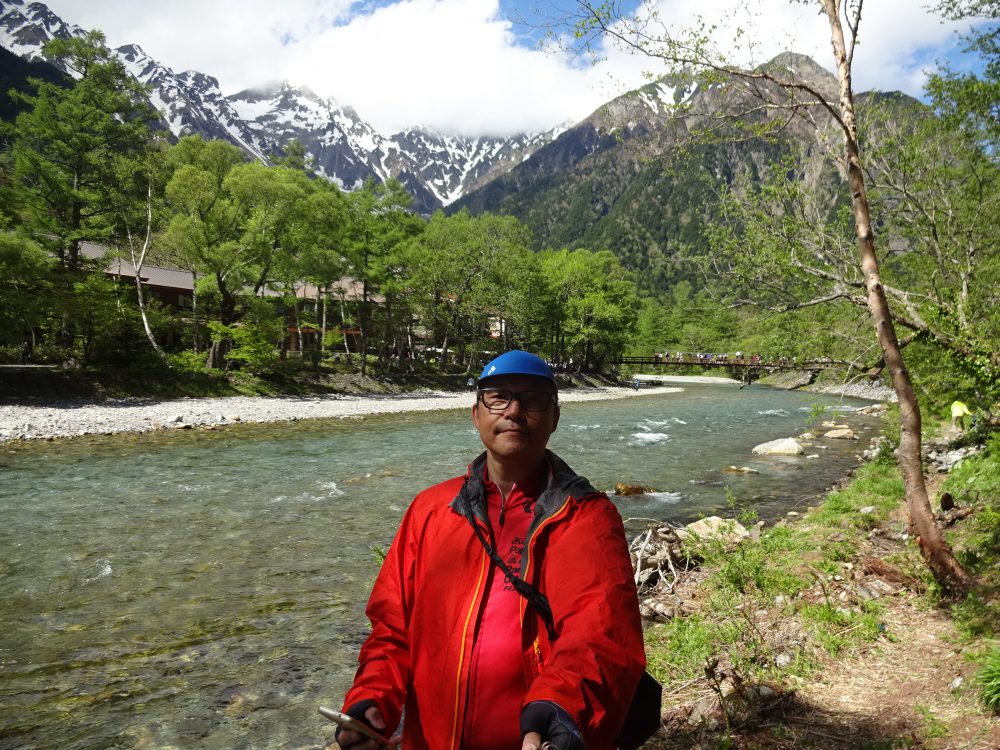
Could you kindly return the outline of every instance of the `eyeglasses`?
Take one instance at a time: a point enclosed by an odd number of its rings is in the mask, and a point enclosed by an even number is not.
[[[545,411],[555,402],[556,397],[553,393],[546,391],[530,390],[518,392],[500,388],[480,388],[478,392],[478,398],[490,413],[500,413],[506,410],[513,400],[517,400],[525,411],[532,412],[540,412]]]

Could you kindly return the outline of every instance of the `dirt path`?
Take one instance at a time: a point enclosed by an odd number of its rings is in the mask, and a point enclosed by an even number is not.
[[[819,737],[821,732],[837,739],[834,744],[815,743],[817,747],[881,747],[966,748],[970,750],[995,750],[1000,747],[1000,720],[987,716],[979,705],[971,679],[974,669],[966,657],[960,637],[950,620],[942,613],[921,607],[915,596],[910,595],[888,603],[884,619],[888,638],[882,638],[868,650],[849,658],[831,660],[816,681],[803,684],[797,691],[803,709],[790,715],[791,730]]]

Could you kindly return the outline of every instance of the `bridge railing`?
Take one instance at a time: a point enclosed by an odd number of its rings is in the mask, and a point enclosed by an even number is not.
[[[835,366],[831,361],[805,360],[801,363],[795,358],[780,357],[775,359],[765,359],[759,355],[750,355],[730,356],[726,354],[703,354],[678,352],[661,355],[643,356],[622,356],[614,363],[620,365],[731,367],[751,368],[817,370]]]

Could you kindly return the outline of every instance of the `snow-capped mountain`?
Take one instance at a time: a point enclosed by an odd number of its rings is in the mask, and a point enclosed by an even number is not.
[[[252,157],[266,162],[294,138],[303,143],[318,172],[347,190],[358,188],[367,179],[398,179],[414,197],[414,208],[424,214],[443,207],[524,161],[536,150],[553,140],[562,129],[539,134],[504,137],[470,137],[443,135],[421,127],[386,135],[373,128],[354,109],[285,82],[272,82],[225,97],[216,78],[196,71],[176,72],[150,57],[136,44],[127,44],[114,50],[129,72],[150,89],[150,101],[162,115],[165,125],[175,137],[193,134],[230,141]],[[0,46],[28,59],[44,59],[41,49],[49,39],[84,35],[83,28],[65,23],[42,3],[19,0],[0,0]]]
[[[3,0],[0,4],[0,45],[19,56],[31,59],[43,59],[40,50],[44,44],[54,38],[69,38],[82,35],[86,32],[78,26],[67,24],[41,3],[26,3],[21,0]]]

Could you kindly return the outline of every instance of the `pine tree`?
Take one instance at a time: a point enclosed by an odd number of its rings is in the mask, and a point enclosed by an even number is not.
[[[35,78],[32,82],[36,90],[35,95],[15,94],[28,108],[17,117],[12,131],[15,183],[21,199],[27,231],[32,238],[59,258],[65,269],[74,273],[80,269],[80,244],[82,240],[105,241],[113,232],[112,208],[107,191],[112,182],[114,156],[140,153],[148,146],[154,113],[147,102],[146,92],[106,47],[103,34],[95,30],[80,38],[56,39],[45,45],[44,54],[67,69],[77,82],[68,89]]]

